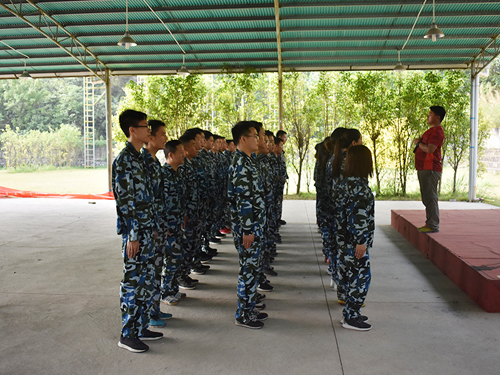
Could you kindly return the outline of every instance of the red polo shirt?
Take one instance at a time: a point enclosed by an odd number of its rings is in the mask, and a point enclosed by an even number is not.
[[[427,144],[432,144],[437,146],[436,150],[432,153],[427,153],[418,148],[415,154],[415,166],[417,170],[431,170],[437,172],[442,172],[441,147],[443,143],[444,137],[444,132],[442,126],[438,126],[429,128],[422,136],[422,143]]]

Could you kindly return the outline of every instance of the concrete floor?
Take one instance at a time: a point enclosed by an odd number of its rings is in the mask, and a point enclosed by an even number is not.
[[[285,201],[283,218],[289,223],[281,229],[283,240],[274,266],[280,276],[271,279],[276,291],[268,294],[266,311],[270,316],[262,330],[255,331],[234,326],[234,313],[236,302],[237,258],[231,239],[225,239],[219,247],[220,255],[213,260],[209,274],[197,277],[201,283],[177,306],[162,305],[162,310],[175,315],[162,330],[165,339],[150,343],[150,352],[142,354],[133,354],[117,347],[120,324],[118,289],[121,273],[120,239],[115,233],[115,210],[113,201],[97,201],[94,205],[84,200],[32,199],[0,199],[0,333],[0,374],[103,374],[107,375],[148,374],[330,374],[347,374],[499,374],[500,314],[488,314],[482,310],[438,269],[390,226],[390,209],[424,209],[420,202],[376,202],[376,244],[371,253],[373,280],[363,312],[374,326],[370,332],[356,332],[343,329],[340,324],[341,310],[331,289],[321,250],[321,239],[315,228],[315,201]],[[440,209],[493,208],[487,205],[443,202]]]

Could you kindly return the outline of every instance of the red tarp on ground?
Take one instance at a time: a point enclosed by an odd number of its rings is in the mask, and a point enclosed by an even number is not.
[[[64,194],[46,193],[40,192],[24,191],[2,187],[0,185],[0,197],[13,197],[36,198],[58,198],[73,199],[110,200],[114,200],[114,197],[112,191],[101,194]]]

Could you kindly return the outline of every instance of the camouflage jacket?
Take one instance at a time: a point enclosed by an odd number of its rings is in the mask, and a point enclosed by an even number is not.
[[[217,165],[215,157],[213,153],[209,152],[204,149],[199,151],[199,155],[203,161],[204,171],[205,175],[207,192],[209,199],[214,200],[217,196],[217,176],[216,178],[217,172]]]
[[[155,220],[158,225],[158,229],[162,225],[163,221],[164,200],[163,193],[163,181],[162,168],[160,162],[156,159],[144,148],[142,148],[141,151],[149,176],[154,197],[153,208],[153,212],[155,215]]]
[[[234,158],[228,172],[228,197],[230,201],[232,224],[233,222],[233,230],[237,233],[248,235],[253,233],[257,236],[262,236],[263,231],[266,220],[265,211],[266,209],[262,178],[259,171],[254,154],[249,156],[239,150],[237,150]]]
[[[271,171],[271,167],[269,163],[269,159],[268,155],[264,154],[258,154],[256,157],[258,168],[259,166],[260,173],[262,177],[264,193],[265,197],[266,209],[273,205],[274,194],[273,187],[273,177]]]
[[[170,232],[179,233],[182,227],[186,213],[186,205],[185,201],[186,197],[186,186],[183,179],[180,174],[172,168],[169,164],[164,164],[163,169],[164,183],[163,188],[165,200],[164,201],[164,219],[166,223],[166,227]]]
[[[282,179],[282,184],[285,184],[286,180],[289,178],[287,172],[286,161],[285,157],[285,153],[284,151],[280,154],[279,154],[277,158],[280,172],[280,176]]]
[[[273,184],[273,188],[275,192],[275,195],[278,190],[281,183],[280,178],[280,170],[279,165],[278,158],[274,153],[270,153],[269,156],[269,164],[271,168],[270,172],[272,176]]]
[[[191,160],[191,164],[197,176],[198,182],[198,198],[200,202],[205,200],[209,198],[209,189],[210,187],[207,179],[206,170],[206,164],[207,162],[203,154],[199,151],[198,155]]]
[[[151,185],[144,161],[143,157],[134,147],[131,143],[127,142],[125,147],[113,162],[112,171],[112,188],[116,203],[117,213],[117,233],[123,235],[127,235],[129,241],[137,241],[139,230],[156,229],[157,225],[153,211],[153,203],[154,197]]]
[[[227,160],[227,165],[229,169],[230,164],[231,165],[233,157],[234,157],[235,153],[232,152],[228,150],[225,150],[224,152],[224,156],[225,156]]]
[[[335,202],[335,221],[337,241],[340,246],[345,245],[349,245],[353,247],[357,244],[366,244],[367,248],[371,248],[373,244],[374,231],[375,227],[374,220],[374,198],[371,190],[368,184],[368,179],[357,177],[346,177],[337,186],[337,192]]]
[[[184,182],[185,190],[185,211],[188,216],[190,221],[198,219],[198,217],[200,202],[199,183],[197,171],[195,169],[192,160],[185,158],[183,164],[178,167],[178,172]]]

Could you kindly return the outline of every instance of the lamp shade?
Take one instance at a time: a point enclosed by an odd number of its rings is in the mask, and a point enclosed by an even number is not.
[[[435,22],[433,22],[431,27],[428,32],[424,35],[424,38],[428,39],[432,39],[433,42],[435,42],[437,38],[441,38],[445,36],[443,32],[438,28]]]
[[[32,79],[32,76],[28,73],[26,69],[25,69],[21,75],[18,77],[21,79]]]
[[[129,49],[130,46],[137,46],[137,44],[130,35],[128,31],[126,31],[122,39],[117,43],[117,45],[122,46],[123,46],[127,49]]]

